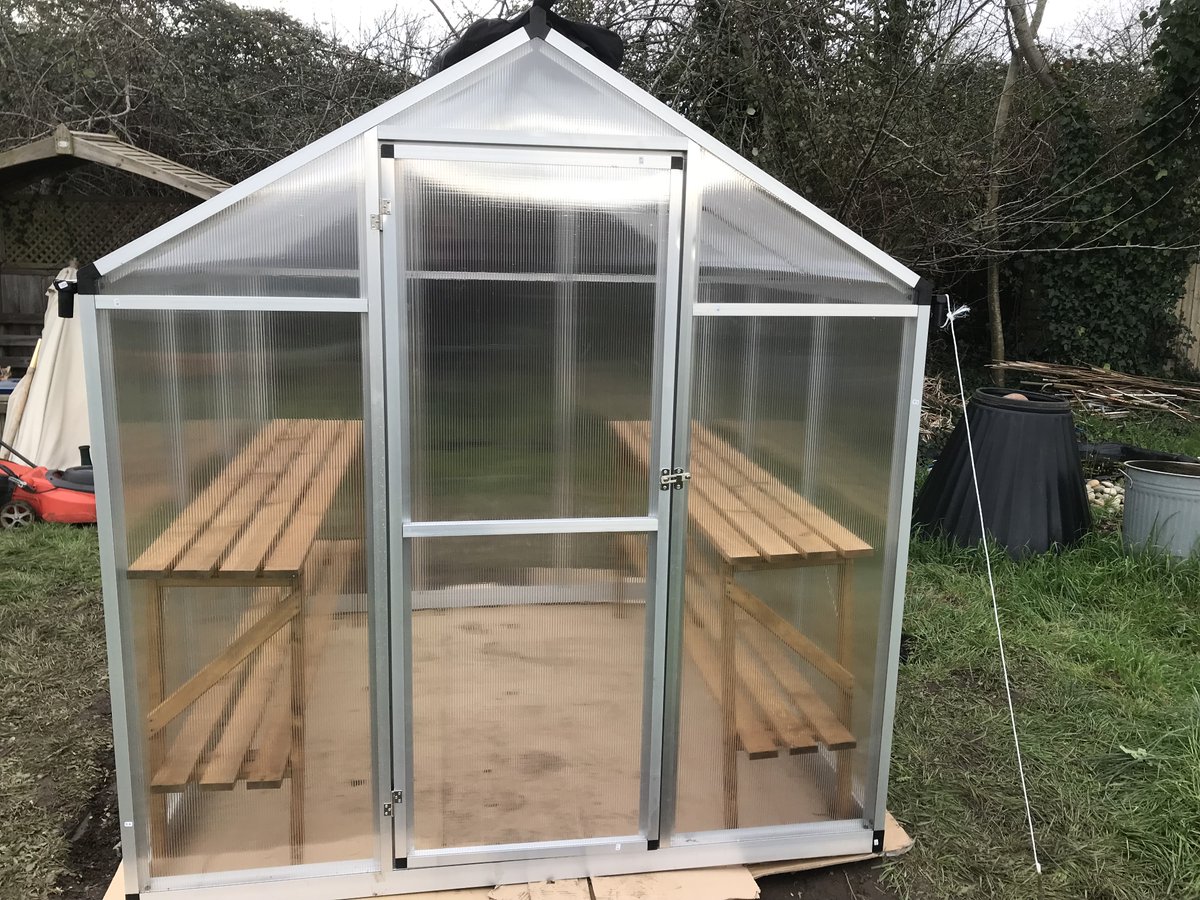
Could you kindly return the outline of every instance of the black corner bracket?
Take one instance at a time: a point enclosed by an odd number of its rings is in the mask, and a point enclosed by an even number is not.
[[[884,847],[884,830],[880,829],[873,832],[872,841],[872,853],[882,854]]]
[[[407,869],[407,858],[394,858],[394,867],[397,869]]]
[[[658,850],[660,846],[660,842],[659,839],[653,839],[647,841],[647,849],[652,851],[654,850]]]
[[[926,278],[921,277],[914,289],[914,301],[917,305],[928,306],[932,306],[933,290],[933,282]]]
[[[93,295],[97,293],[97,288],[99,280],[101,276],[94,263],[90,263],[78,270],[76,280],[76,294]]]
[[[380,152],[382,158],[394,158],[395,154],[395,146],[392,144],[382,144]]]

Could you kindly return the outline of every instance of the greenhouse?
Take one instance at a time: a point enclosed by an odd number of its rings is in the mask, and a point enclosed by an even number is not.
[[[553,30],[513,33],[80,272],[79,297],[87,360],[112,682],[126,891],[201,898],[254,887],[254,897],[333,898],[879,851],[882,839],[929,295],[918,277]]]

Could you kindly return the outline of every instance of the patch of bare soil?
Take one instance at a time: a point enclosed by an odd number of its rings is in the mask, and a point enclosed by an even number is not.
[[[111,748],[97,763],[102,774],[94,792],[78,820],[67,824],[66,832],[70,845],[67,869],[59,879],[56,886],[66,900],[101,900],[119,862],[119,825],[114,761]]]
[[[867,861],[812,871],[769,876],[758,880],[761,900],[897,900],[898,895],[883,886],[880,881],[882,863],[876,860]]]

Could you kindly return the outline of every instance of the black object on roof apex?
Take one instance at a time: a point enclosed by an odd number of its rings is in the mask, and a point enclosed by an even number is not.
[[[436,57],[430,69],[430,75],[440,72],[518,30],[527,29],[533,37],[545,37],[549,29],[553,29],[582,47],[606,65],[619,70],[624,54],[623,40],[613,31],[591,24],[567,19],[552,11],[554,0],[534,0],[533,5],[522,14],[511,19],[481,19],[471,24],[457,40]]]

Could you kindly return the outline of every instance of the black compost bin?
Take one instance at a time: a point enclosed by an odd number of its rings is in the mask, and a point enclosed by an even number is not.
[[[1086,494],[1072,415],[1068,401],[1037,392],[1021,392],[1022,399],[1006,396],[1012,392],[999,388],[984,388],[976,391],[968,406],[983,512],[989,533],[1014,559],[1077,542],[1090,528],[1091,516]],[[979,517],[973,488],[965,425],[959,421],[917,498],[913,520],[915,529],[926,534],[943,534],[963,546],[978,544],[981,537]]]

